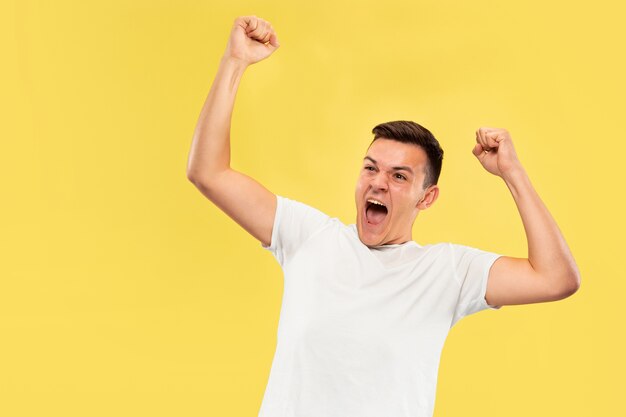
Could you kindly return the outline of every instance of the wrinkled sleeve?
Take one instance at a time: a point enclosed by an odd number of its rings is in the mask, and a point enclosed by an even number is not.
[[[270,245],[266,246],[261,243],[262,247],[270,251],[282,266],[291,259],[296,252],[304,243],[308,239],[325,226],[331,220],[329,216],[317,209],[301,202],[277,195],[277,204]]]
[[[455,309],[452,322],[450,327],[454,326],[457,321],[466,316],[486,309],[497,310],[502,306],[493,306],[488,304],[485,298],[490,269],[494,262],[502,255],[462,245],[450,243],[451,248],[454,261],[455,273],[456,279],[460,287],[459,297]]]

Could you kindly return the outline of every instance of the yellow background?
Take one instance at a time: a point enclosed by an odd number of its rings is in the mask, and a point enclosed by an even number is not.
[[[355,222],[354,185],[374,124],[409,118],[433,131],[445,150],[438,202],[418,216],[412,237],[420,244],[450,241],[522,258],[527,255],[526,239],[518,211],[504,182],[484,170],[472,154],[477,127],[506,127],[537,191],[559,225],[582,272],[582,287],[573,297],[557,302],[505,307],[466,317],[450,331],[442,354],[435,410],[436,417],[505,416],[616,416],[625,414],[624,274],[618,266],[624,239],[624,39],[624,7],[617,1],[580,2],[531,0],[523,2],[475,1],[240,1],[233,5],[224,1],[2,1],[0,6],[0,141],[0,416],[257,416],[273,356],[282,289],[282,270],[268,251],[201,195],[186,178],[186,164],[194,127],[214,76],[235,16],[253,14],[272,22],[282,45],[275,54],[247,69],[236,100],[231,133],[233,167],[255,178],[275,193],[306,202],[347,223]]]

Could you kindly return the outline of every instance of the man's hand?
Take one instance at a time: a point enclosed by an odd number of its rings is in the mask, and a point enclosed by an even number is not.
[[[489,172],[505,179],[505,176],[518,169],[523,168],[518,158],[509,133],[506,129],[497,128],[481,127],[476,132],[476,144],[472,151],[484,168]]]
[[[232,58],[240,61],[247,66],[266,58],[270,55],[280,46],[275,32],[271,24],[267,21],[252,15],[250,16],[240,16],[235,19],[224,55],[224,58],[228,59]]]

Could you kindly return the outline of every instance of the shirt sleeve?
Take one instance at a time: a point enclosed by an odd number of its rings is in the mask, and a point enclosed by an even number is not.
[[[490,268],[496,260],[502,255],[462,245],[450,243],[454,262],[456,280],[460,286],[460,292],[450,328],[462,318],[466,316],[486,309],[497,310],[502,306],[497,306],[489,305],[485,299]]]
[[[270,251],[282,267],[287,262],[288,262],[302,245],[312,236],[329,222],[331,218],[327,215],[319,210],[298,201],[293,200],[276,194],[277,204],[270,245],[266,246],[261,243],[262,247]]]

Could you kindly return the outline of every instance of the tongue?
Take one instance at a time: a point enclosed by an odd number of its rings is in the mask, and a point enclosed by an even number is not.
[[[380,224],[383,221],[387,214],[387,209],[381,206],[372,204],[366,210],[366,218],[369,223],[376,225]]]

